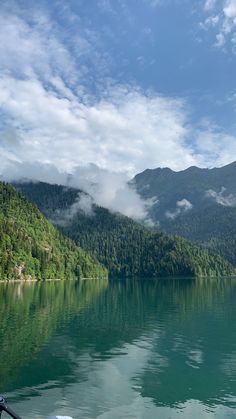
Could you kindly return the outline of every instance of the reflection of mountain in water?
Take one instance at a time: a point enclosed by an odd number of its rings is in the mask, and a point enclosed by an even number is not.
[[[56,331],[59,326],[73,315],[94,302],[100,292],[104,290],[107,285],[107,279],[102,280],[76,281],[29,282],[7,283],[6,282],[0,283],[0,322],[1,326],[0,331],[0,350],[2,362],[0,368],[0,391],[6,391],[6,383],[12,380],[17,373],[20,366],[30,361],[34,358],[41,347],[46,344]]]
[[[60,284],[51,293],[49,284],[47,289],[42,285],[40,298],[30,299],[33,303],[27,310],[27,320],[31,312],[32,324],[28,334],[26,324],[24,330],[25,347],[32,347],[32,333],[35,337],[37,326],[41,334],[46,333],[47,337],[41,341],[42,350],[32,357],[31,350],[25,358],[20,357],[19,365],[28,362],[8,388],[12,390],[21,389],[26,396],[32,393],[27,388],[41,388],[46,385],[51,404],[60,398],[60,388],[66,400],[75,408],[88,409],[86,418],[97,417],[98,412],[109,411],[112,415],[111,407],[131,406],[135,399],[151,400],[154,408],[161,406],[176,406],[195,399],[206,405],[212,405],[217,401],[223,404],[230,404],[229,399],[236,391],[235,381],[236,367],[235,359],[236,347],[236,331],[234,325],[236,314],[235,300],[236,294],[236,280],[185,280],[145,281],[118,281],[110,282],[108,287],[102,286],[102,290],[87,289],[90,283],[79,284],[69,283],[65,286]],[[10,356],[10,362],[16,366],[18,353],[15,348],[15,357]],[[46,319],[43,327],[37,317]],[[47,301],[51,304],[50,312],[43,309],[48,306]],[[11,328],[16,320],[11,315]],[[33,304],[40,304],[37,310]],[[148,417],[156,417],[155,412]],[[21,308],[24,307],[22,296]],[[46,327],[51,331],[47,334]],[[66,291],[69,284],[70,291]],[[13,314],[18,312],[12,309]],[[48,340],[48,344],[42,346]]]

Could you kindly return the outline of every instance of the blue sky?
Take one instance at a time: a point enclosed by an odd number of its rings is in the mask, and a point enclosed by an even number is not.
[[[2,0],[0,7],[0,160],[2,173],[22,173],[28,177],[34,167],[55,166],[60,171],[72,172],[80,167],[97,167],[104,171],[125,173],[129,176],[148,168],[168,166],[178,171],[192,165],[212,167],[227,164],[236,159],[236,88],[235,84],[236,66],[236,0],[55,0],[34,2],[26,0]]]

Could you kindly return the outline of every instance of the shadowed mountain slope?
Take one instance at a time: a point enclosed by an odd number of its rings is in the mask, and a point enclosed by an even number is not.
[[[137,175],[133,180],[133,184],[138,192],[144,199],[154,197],[158,197],[158,203],[151,208],[150,212],[150,216],[154,222],[158,223],[161,230],[171,234],[175,234],[180,235],[224,257],[236,266],[236,162],[221,168],[209,169],[202,169],[195,167],[191,167],[186,170],[179,172],[175,172],[169,169],[161,169],[147,170]]]

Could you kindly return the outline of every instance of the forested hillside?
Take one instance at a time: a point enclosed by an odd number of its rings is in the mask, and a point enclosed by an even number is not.
[[[0,279],[50,279],[54,278],[67,279],[85,277],[90,277],[107,276],[106,270],[96,262],[81,249],[70,240],[63,237],[61,233],[54,228],[45,218],[36,207],[29,202],[15,190],[13,186],[0,183]]]
[[[150,209],[150,216],[154,222],[159,223],[159,229],[170,234],[176,234],[182,236],[203,247],[208,249],[212,252],[221,255],[236,266],[236,164],[235,162],[223,167],[211,169],[202,169],[195,167],[191,167],[185,170],[179,172],[175,172],[167,168],[161,169],[147,170],[139,174],[134,178],[133,183],[139,194],[144,198],[150,198],[155,196],[159,202]]]
[[[108,268],[110,275],[114,277],[130,277],[138,276],[150,278],[160,276],[164,277],[171,276],[195,276],[199,275],[206,276],[229,275],[234,273],[232,266],[220,257],[214,257],[183,239],[169,236],[159,232],[153,232],[143,227],[126,217],[111,213],[106,209],[94,206],[92,216],[86,216],[81,210],[71,218],[66,218],[65,214],[78,196],[79,192],[73,189],[55,185],[29,183],[17,186],[28,198],[35,202],[43,213],[50,219],[59,224],[61,231],[71,238]],[[62,223],[63,213],[65,218]]]
[[[169,232],[171,234],[175,234],[180,235],[206,248],[215,253],[219,254],[236,266],[236,207],[226,207],[219,205],[212,205],[202,210],[193,210],[187,214],[182,215],[171,222],[163,222],[161,227],[163,231]]]

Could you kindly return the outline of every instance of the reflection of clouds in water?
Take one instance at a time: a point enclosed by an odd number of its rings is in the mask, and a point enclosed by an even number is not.
[[[191,349],[187,354],[187,359],[186,364],[193,368],[200,368],[200,365],[203,364],[203,352],[199,349]]]
[[[173,339],[173,344],[172,351],[176,352],[179,351],[184,350],[185,346],[184,339],[182,336],[178,335]]]
[[[185,356],[187,365],[193,368],[200,368],[204,361],[204,356],[203,352],[201,348],[201,343],[199,342],[191,347],[191,344],[186,342],[185,341],[183,337],[179,335],[177,335],[174,340],[173,343],[172,351],[181,353]],[[187,350],[185,349],[188,348]]]
[[[17,405],[14,405],[15,410],[20,411],[26,419],[32,417],[32,411],[34,411],[34,419],[38,419],[48,415],[69,415],[76,419],[78,415],[82,418],[108,418],[123,417],[115,415],[127,410],[134,415],[135,419],[144,417],[142,413],[146,408],[144,400],[137,390],[134,379],[140,374],[145,367],[148,361],[151,348],[149,344],[145,341],[136,341],[136,345],[126,345],[119,350],[109,359],[102,360],[101,355],[87,352],[77,359],[77,370],[75,374],[80,380],[81,370],[86,380],[72,384],[65,388],[55,388],[55,383],[49,384],[46,390],[38,388],[37,395],[43,396],[39,399],[33,398]],[[37,404],[38,412],[34,410]],[[68,406],[73,406],[73,409],[69,409]],[[29,388],[25,391],[29,394]],[[43,397],[45,391],[45,400]]]
[[[229,355],[225,355],[225,357],[226,358],[222,359],[221,368],[222,372],[228,376],[229,377],[234,377],[235,380],[236,374],[236,352],[234,352]]]
[[[127,419],[168,419],[222,419],[235,417],[235,410],[229,408],[235,403],[230,394],[234,394],[235,354],[234,323],[230,321],[230,329],[225,328],[226,319],[235,317],[234,293],[229,281],[230,300],[226,299],[228,295],[223,287],[224,282],[193,282],[199,288],[178,288],[178,294],[173,286],[162,285],[156,288],[138,288],[140,294],[135,294],[137,288],[118,288],[121,311],[113,304],[112,308],[116,313],[115,320],[111,314],[111,305],[107,311],[106,300],[102,299],[96,309],[86,313],[79,323],[71,324],[70,328],[54,337],[46,350],[52,354],[47,360],[49,368],[58,368],[58,382],[48,382],[46,377],[44,386],[25,388],[15,394],[10,393],[9,397],[22,401],[12,406],[26,419],[32,418],[41,419],[51,414],[67,415],[77,419]],[[36,365],[41,369],[42,352],[36,360]],[[61,361],[65,362],[66,370],[60,367]],[[24,372],[31,372],[31,362]],[[142,305],[144,298],[148,298],[147,303]],[[174,304],[178,300],[178,309]],[[128,340],[131,344],[122,344]],[[104,309],[103,315],[97,316]],[[175,298],[170,297],[174,291]],[[147,292],[151,292],[152,300]],[[51,377],[51,373],[43,376]],[[186,300],[190,306],[186,306]]]
[[[21,413],[25,419],[35,418],[40,419],[49,415],[65,415],[83,419],[159,419],[176,419],[180,417],[184,419],[214,419],[233,418],[233,410],[220,405],[210,408],[196,400],[190,400],[174,408],[163,406],[156,406],[150,397],[141,397],[141,382],[139,378],[148,366],[153,354],[153,345],[158,336],[153,336],[147,341],[147,337],[143,342],[141,339],[133,344],[127,344],[121,348],[112,350],[106,358],[102,358],[101,354],[87,351],[80,355],[77,359],[73,358],[75,364],[75,375],[80,382],[72,383],[62,387],[60,382],[50,383],[40,386],[32,393],[32,389],[27,388],[21,393],[26,395],[25,401],[14,405],[15,410]],[[197,363],[202,363],[202,354],[200,350],[189,350],[188,357]],[[167,366],[168,361],[157,354],[157,365]]]

